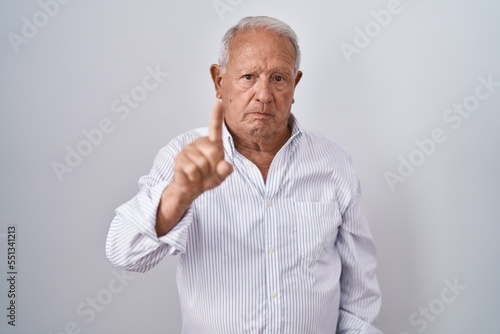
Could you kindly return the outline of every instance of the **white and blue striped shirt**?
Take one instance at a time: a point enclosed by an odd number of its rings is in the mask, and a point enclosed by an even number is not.
[[[193,130],[173,140],[159,152],[149,175],[141,177],[139,181],[140,191],[135,197],[118,208],[107,237],[106,252],[113,265],[126,270],[144,272],[152,268],[167,254],[180,254],[177,279],[182,314],[183,334],[262,333],[305,334],[310,333],[381,334],[375,326],[380,307],[381,297],[375,273],[376,263],[374,244],[366,221],[362,213],[360,189],[349,155],[334,142],[320,135],[301,130],[296,120],[291,116],[292,136],[274,157],[265,183],[258,168],[235,149],[230,132],[223,126],[223,137],[226,160],[233,165],[234,171],[221,185],[200,195],[192,204],[179,223],[167,234],[158,239],[155,229],[156,212],[162,192],[173,178],[175,157],[182,148],[197,138],[208,135],[208,128]]]

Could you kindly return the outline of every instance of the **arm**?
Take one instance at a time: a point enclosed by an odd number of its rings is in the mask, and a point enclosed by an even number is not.
[[[209,128],[209,136],[197,139],[192,144],[188,145],[176,156],[174,169],[175,173],[174,178],[171,184],[163,191],[157,213],[155,228],[158,236],[164,235],[174,227],[194,200],[202,193],[215,187],[222,183],[232,172],[232,166],[224,160],[224,150],[222,138],[223,112],[221,103],[217,102],[214,107]]]
[[[224,152],[222,140],[222,131],[223,113],[221,104],[217,103],[210,122],[209,136],[196,139],[188,145],[184,143],[177,145],[171,143],[160,151],[149,175],[141,178],[139,182],[141,190],[135,197],[117,209],[109,231],[106,246],[106,255],[114,265],[125,270],[144,272],[156,265],[167,253],[174,254],[185,252],[188,229],[192,219],[190,205],[200,194],[219,185],[232,171],[232,166],[224,160]]]
[[[175,143],[170,143],[169,145],[161,149],[156,158],[149,174],[140,178],[139,183],[140,190],[136,196],[116,209],[116,215],[111,224],[106,243],[106,254],[109,260],[117,267],[130,271],[145,272],[153,267],[167,254],[177,254],[184,251],[187,238],[187,232],[192,220],[191,210],[187,210],[168,234],[159,237],[155,229],[156,223],[156,218],[160,200],[165,188],[171,183],[173,176],[175,149]]]
[[[371,334],[381,334],[382,332],[375,327],[381,304],[381,293],[375,273],[376,267],[376,253],[374,243],[361,207],[361,191],[357,178],[353,186],[352,196],[348,205],[342,216],[343,221],[339,229],[336,245],[341,257],[342,267],[340,282],[341,286],[341,293],[339,319],[337,333],[342,334],[352,334],[356,333]]]

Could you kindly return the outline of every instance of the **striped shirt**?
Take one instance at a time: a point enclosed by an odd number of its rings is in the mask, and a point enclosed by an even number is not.
[[[118,208],[111,224],[106,244],[106,255],[115,266],[129,271],[146,272],[158,263],[167,254],[180,255],[177,278],[182,316],[182,326],[184,334],[263,333],[306,334],[310,333],[375,334],[383,333],[375,327],[381,300],[379,288],[375,273],[376,263],[374,243],[361,208],[360,187],[349,155],[334,142],[321,135],[302,130],[293,115],[290,119],[293,134],[273,159],[265,182],[258,168],[235,149],[231,135],[224,124],[223,135],[225,158],[234,166],[234,172],[219,186],[200,195],[191,205],[177,225],[166,235],[158,237],[155,231],[156,214],[161,194],[173,178],[175,157],[182,148],[197,138],[208,135],[208,128],[196,129],[178,137],[161,149],[149,174],[139,179],[140,192]]]

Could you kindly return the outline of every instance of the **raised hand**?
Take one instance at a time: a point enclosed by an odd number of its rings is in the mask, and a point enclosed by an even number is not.
[[[231,165],[224,160],[224,150],[222,138],[223,110],[222,106],[220,102],[216,102],[211,116],[209,128],[209,136],[197,139],[183,149],[176,158],[175,163],[175,168],[174,181],[181,191],[192,194],[193,200],[202,193],[219,185],[233,170]]]
[[[211,117],[209,127],[209,135],[195,140],[184,148],[176,157],[174,167],[174,178],[172,182],[163,192],[158,211],[156,228],[158,235],[162,235],[169,231],[178,221],[187,208],[200,194],[221,184],[233,171],[233,167],[224,158],[224,150],[222,136],[223,112],[222,103],[216,102]]]

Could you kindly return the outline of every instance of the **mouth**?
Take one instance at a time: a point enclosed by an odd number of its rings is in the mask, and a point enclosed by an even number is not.
[[[263,112],[252,112],[247,115],[254,117],[255,118],[268,118],[272,117],[272,114]]]

